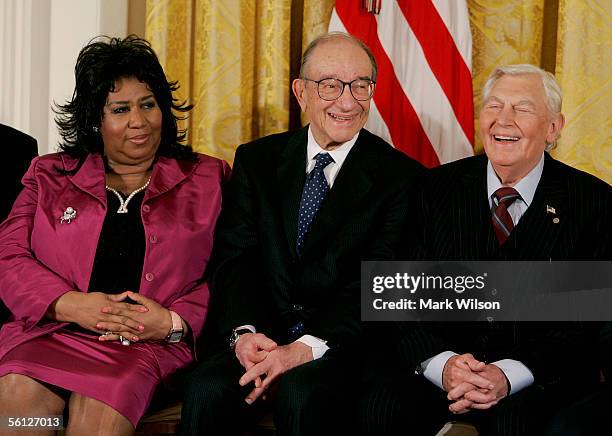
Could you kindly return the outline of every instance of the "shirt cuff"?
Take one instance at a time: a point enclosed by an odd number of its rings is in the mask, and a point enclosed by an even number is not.
[[[509,395],[516,393],[534,383],[534,375],[522,362],[511,359],[505,359],[490,363],[500,368],[507,378],[510,385],[509,388]]]
[[[421,363],[421,368],[423,376],[428,380],[433,383],[440,388],[444,390],[443,383],[443,373],[444,367],[448,359],[458,354],[451,351],[444,351],[429,359],[428,359]]]
[[[326,341],[311,335],[304,335],[295,341],[300,342],[310,347],[311,347],[314,360],[321,358],[330,347],[326,345]]]
[[[234,330],[246,329],[251,331],[251,332],[255,334],[256,332],[256,328],[252,325],[243,325],[236,327]]]

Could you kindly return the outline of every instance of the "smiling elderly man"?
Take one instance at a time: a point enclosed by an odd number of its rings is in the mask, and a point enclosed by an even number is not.
[[[480,115],[480,133],[486,154],[457,161],[432,170],[425,178],[414,221],[411,226],[410,259],[432,260],[612,260],[612,188],[601,180],[553,159],[547,152],[559,137],[564,121],[561,111],[561,91],[552,75],[532,65],[512,65],[495,69],[486,83],[483,94],[484,100]],[[432,322],[419,324],[401,323],[394,325],[399,331],[388,333],[393,339],[394,354],[386,360],[397,367],[378,371],[384,375],[374,386],[363,408],[367,434],[407,434],[407,428],[419,435],[435,434],[444,422],[451,420],[471,421],[485,435],[542,435],[547,418],[565,401],[571,401],[598,381],[594,356],[596,335],[594,325],[501,322],[467,323]]]
[[[364,129],[376,80],[376,61],[364,43],[343,33],[331,33],[315,39],[304,52],[299,79],[293,81],[293,92],[311,124],[301,130],[269,136],[238,147],[235,157],[233,179],[220,221],[215,249],[219,266],[214,278],[211,308],[218,321],[220,333],[228,338],[223,351],[203,361],[188,380],[181,425],[185,434],[228,435],[241,433],[258,410],[270,402],[279,434],[306,435],[351,434],[349,410],[360,373],[361,340],[359,279],[361,260],[395,260],[407,216],[411,212],[408,191],[420,165]]]

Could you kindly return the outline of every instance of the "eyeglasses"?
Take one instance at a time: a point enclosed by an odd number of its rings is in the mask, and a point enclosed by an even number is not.
[[[356,79],[350,82],[345,82],[341,80],[333,78],[325,78],[317,81],[307,78],[302,78],[302,80],[313,82],[317,84],[317,91],[320,98],[327,101],[333,101],[339,98],[343,94],[345,86],[349,86],[351,95],[358,101],[367,101],[372,97],[375,87],[376,82],[368,79]]]

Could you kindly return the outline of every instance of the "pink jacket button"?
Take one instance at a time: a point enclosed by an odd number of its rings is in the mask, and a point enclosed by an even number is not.
[[[145,212],[149,212],[150,210],[150,206],[148,205],[143,205],[142,207],[142,211]]]
[[[150,282],[154,280],[155,277],[153,273],[146,273],[145,275],[145,279]]]
[[[158,239],[156,235],[152,235],[149,237],[149,241],[152,243],[157,243]]]

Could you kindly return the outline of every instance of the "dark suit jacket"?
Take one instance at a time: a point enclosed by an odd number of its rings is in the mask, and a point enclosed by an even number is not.
[[[32,159],[37,156],[37,141],[28,135],[6,125],[0,124],[0,143],[2,151],[4,164],[0,176],[0,207],[0,222],[2,222],[8,215],[17,196],[22,188],[21,179],[26,172]],[[0,300],[0,326],[8,315],[8,311]]]
[[[27,170],[31,161],[37,154],[37,141],[33,138],[11,127],[0,124],[0,141],[3,157],[2,159],[4,163],[2,171],[0,171],[0,185],[2,188],[0,191],[0,221],[2,221],[7,217],[16,198],[22,188],[21,179]]]
[[[546,153],[543,173],[531,204],[501,249],[494,235],[487,197],[486,172],[487,159],[485,155],[465,159],[431,170],[423,182],[423,188],[418,197],[417,213],[411,225],[411,251],[406,258],[431,260],[612,260],[612,240],[610,228],[612,221],[612,187],[594,177],[555,160]],[[479,359],[490,362],[505,358],[516,359],[526,364],[534,373],[536,386],[554,384],[566,378],[577,383],[576,375],[582,362],[595,361],[595,326],[589,323],[492,323],[423,323],[417,329],[413,323],[397,324],[401,332],[396,344],[404,365],[412,371],[420,362],[445,350],[450,350],[460,353],[471,352]],[[555,224],[546,206],[554,207],[559,223]]]
[[[295,251],[300,200],[306,176],[307,127],[297,131],[268,136],[239,147],[236,152],[231,186],[220,220],[215,248],[218,267],[214,280],[211,307],[222,337],[228,337],[232,328],[249,323],[281,344],[291,341],[287,330],[301,321],[304,326],[303,334],[310,334],[328,341],[328,345],[335,351],[356,344],[360,338],[360,260],[395,259],[407,216],[411,211],[409,190],[415,177],[421,172],[422,166],[366,130],[362,130],[318,212],[303,245],[301,257]]]

